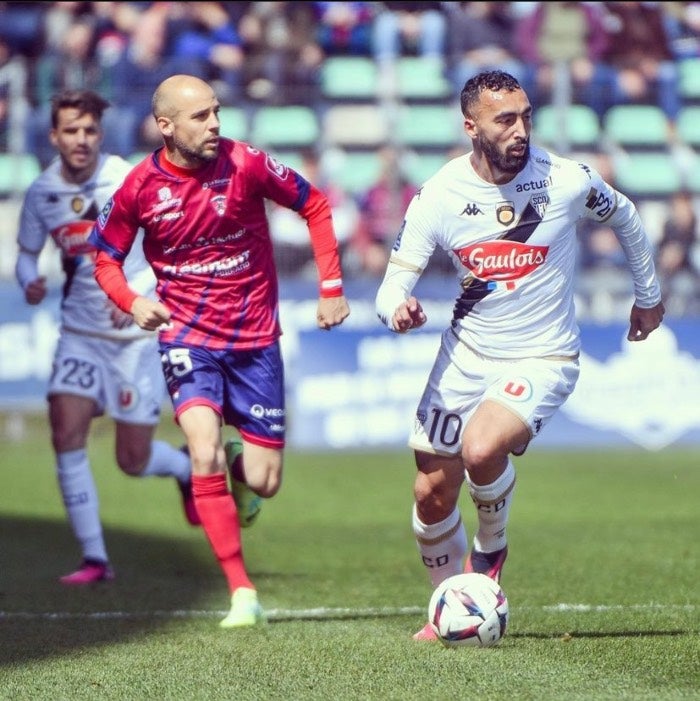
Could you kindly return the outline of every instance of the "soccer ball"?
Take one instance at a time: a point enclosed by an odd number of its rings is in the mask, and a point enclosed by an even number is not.
[[[508,619],[508,602],[505,594],[498,583],[484,574],[476,573],[463,573],[447,578],[433,591],[428,608],[428,619],[439,640],[447,647],[460,646],[492,646],[498,643],[505,633]]]

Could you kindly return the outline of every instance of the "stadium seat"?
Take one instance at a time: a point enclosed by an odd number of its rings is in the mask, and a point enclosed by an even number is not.
[[[667,118],[661,108],[651,105],[617,105],[608,109],[603,118],[604,134],[611,143],[627,150],[666,150],[669,135]]]
[[[543,105],[535,111],[533,119],[533,129],[535,138],[544,146],[556,147],[564,140],[568,148],[585,148],[598,149],[600,145],[600,123],[597,115],[589,106],[578,104],[571,104],[563,110],[562,115],[554,105]]]
[[[461,122],[449,108],[439,105],[406,105],[401,106],[398,113],[395,135],[397,141],[400,146],[419,149],[433,149],[438,148],[446,151],[465,140]]]
[[[376,63],[371,58],[356,56],[335,56],[327,58],[323,63],[321,70],[321,92],[324,98],[335,101],[373,101],[378,96],[378,72]]]
[[[420,186],[437,172],[448,160],[447,154],[434,154],[418,153],[414,151],[408,151],[402,155],[401,162],[401,170],[405,178],[414,185]]]
[[[685,104],[696,103],[700,103],[700,58],[693,57],[680,60],[678,65],[679,73],[679,93],[682,100]]]
[[[246,141],[248,135],[248,119],[246,114],[243,109],[229,106],[222,106],[219,112],[220,128],[220,132],[222,136],[236,140]]]
[[[355,151],[347,152],[338,149],[329,161],[328,174],[332,181],[350,194],[356,195],[364,192],[376,182],[381,174],[382,162],[379,154],[376,150],[366,151]]]
[[[365,148],[381,146],[386,143],[389,138],[389,126],[384,112],[379,106],[371,104],[339,104],[329,108],[323,116],[323,135],[325,143],[331,146],[338,146],[344,148]]]
[[[686,106],[681,109],[676,125],[677,133],[680,140],[695,150],[700,151],[700,104],[693,106]]]
[[[250,135],[250,140],[253,145],[263,148],[297,148],[316,144],[320,136],[320,127],[315,113],[311,108],[297,105],[279,107],[265,106],[258,108],[252,119]]]
[[[0,153],[0,197],[4,198],[9,196],[23,194],[31,183],[41,172],[41,167],[37,158],[31,153],[20,154]]]
[[[408,56],[403,56],[396,61],[396,82],[397,97],[403,101],[422,101],[445,102],[453,97],[452,87],[444,74],[444,64],[441,59],[424,57]]]
[[[680,170],[669,152],[632,152],[619,154],[615,159],[614,163],[616,178],[616,185],[618,189],[631,198],[656,197],[666,197],[681,188],[683,184]]]

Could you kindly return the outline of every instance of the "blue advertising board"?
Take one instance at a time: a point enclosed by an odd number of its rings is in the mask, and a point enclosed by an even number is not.
[[[288,446],[300,449],[405,448],[415,409],[453,307],[443,288],[425,288],[420,297],[429,321],[422,329],[401,335],[390,332],[377,320],[374,308],[375,284],[353,284],[346,289],[352,312],[343,325],[327,332],[316,328],[316,288],[312,283],[282,284],[281,318],[284,331],[281,344],[286,366],[288,429]],[[537,447],[600,447],[634,445],[654,451],[670,445],[698,445],[700,441],[700,325],[698,319],[669,319],[643,343],[628,343],[625,323],[597,324],[581,322],[582,342],[581,373],[575,392],[536,439]],[[59,298],[56,290],[38,307],[29,307],[14,284],[0,285],[0,409],[22,410],[42,406],[58,329]]]

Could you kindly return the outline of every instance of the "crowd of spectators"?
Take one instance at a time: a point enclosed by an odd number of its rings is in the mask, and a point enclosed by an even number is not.
[[[94,88],[113,104],[105,116],[105,150],[128,157],[159,144],[150,113],[151,92],[166,76],[180,71],[198,75],[213,85],[223,105],[243,106],[251,111],[262,105],[302,104],[322,110],[321,72],[325,59],[335,56],[363,56],[373,59],[381,71],[390,70],[399,57],[417,55],[439,61],[455,99],[467,79],[481,70],[501,68],[518,77],[536,107],[553,102],[563,89],[567,100],[590,106],[601,121],[611,105],[648,102],[663,109],[671,140],[681,105],[678,69],[680,60],[700,56],[700,2],[68,2],[0,2],[0,150],[11,150],[11,122],[24,124],[22,147],[45,165],[54,153],[47,140],[50,95],[65,87]],[[392,144],[381,150],[383,166],[376,183],[352,197],[333,188],[323,172],[321,153],[306,152],[302,159],[309,178],[327,189],[336,205],[348,267],[358,274],[378,275],[385,265],[387,252],[408,201],[419,185],[402,174]],[[671,239],[686,248],[680,266],[697,277],[697,223],[694,217],[685,230],[678,222],[657,233],[659,242]],[[291,272],[305,263],[293,255],[294,235],[289,222],[278,222],[283,272]],[[667,210],[674,216],[699,204],[691,197],[669,201]],[[581,255],[585,265],[599,265],[602,250],[589,242]],[[660,247],[660,263],[669,287],[673,271]],[[19,82],[23,85],[25,102],[12,99]],[[614,245],[607,262],[615,262]]]

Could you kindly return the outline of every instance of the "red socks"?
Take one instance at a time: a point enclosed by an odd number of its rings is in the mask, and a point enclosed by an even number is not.
[[[192,475],[192,490],[195,504],[205,533],[226,577],[231,593],[240,587],[255,589],[246,572],[242,553],[239,518],[234,501],[228,490],[224,472],[204,476]]]

